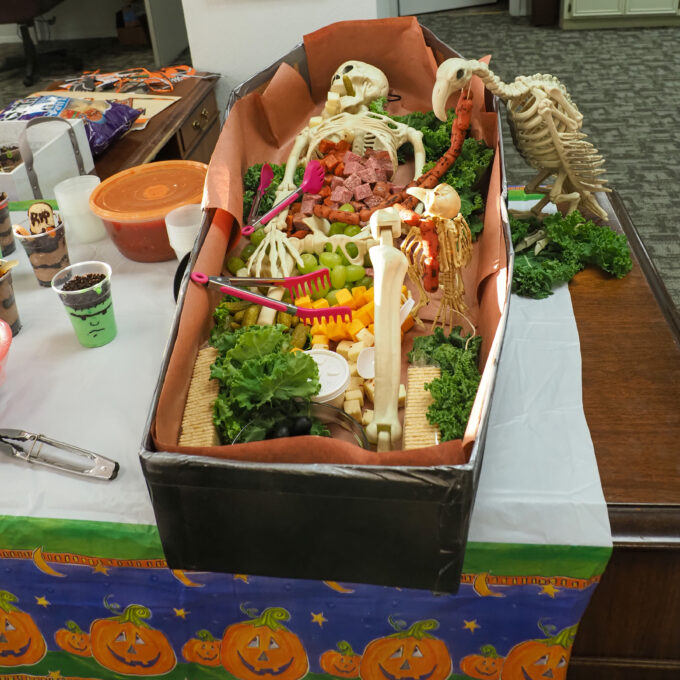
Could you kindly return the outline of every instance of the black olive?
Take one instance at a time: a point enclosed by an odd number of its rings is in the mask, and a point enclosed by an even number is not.
[[[306,435],[310,432],[312,425],[312,421],[309,417],[305,416],[300,416],[295,418],[292,424],[292,428],[291,429],[294,436],[302,435]]]
[[[269,438],[281,438],[290,436],[290,430],[288,426],[285,422],[281,422],[272,429],[269,434]]]

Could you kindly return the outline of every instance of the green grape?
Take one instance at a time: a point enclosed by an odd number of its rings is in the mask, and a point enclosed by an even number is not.
[[[336,266],[341,264],[341,258],[339,254],[330,252],[324,252],[319,255],[319,263],[330,269]]]
[[[326,243],[324,246],[324,252],[332,252],[333,248],[331,243]]]
[[[298,269],[301,274],[306,274],[316,270],[318,266],[318,262],[316,258],[313,254],[309,253],[302,253],[301,258],[303,262],[302,266],[298,265]]]
[[[338,289],[343,288],[346,282],[347,278],[347,268],[342,265],[338,265],[331,269],[330,277],[333,288]]]
[[[346,203],[337,208],[341,211],[345,211],[347,212],[354,213],[355,212],[355,208],[350,204],[352,203]]]
[[[324,286],[312,289],[310,296],[312,300],[316,300],[320,299],[324,297],[328,294],[331,289],[330,285]],[[317,271],[321,269],[325,269],[327,268],[319,265],[311,271]]]
[[[344,235],[349,236],[349,237],[354,236],[360,233],[362,228],[357,225],[348,225],[344,230]]]
[[[363,263],[365,268],[372,268],[372,262],[370,258],[370,255],[367,251],[364,257],[364,263]]]
[[[348,282],[355,282],[361,280],[365,275],[365,270],[363,266],[350,264],[346,268],[346,278]]]
[[[343,234],[348,225],[343,222],[334,222],[331,223],[328,235],[330,236],[339,234]]]
[[[251,243],[244,247],[242,251],[240,256],[242,260],[247,261],[251,257],[257,247]]]
[[[349,256],[353,258],[357,257],[358,253],[358,247],[355,243],[351,242],[349,242],[346,246],[346,250]]]
[[[250,236],[250,243],[256,247],[260,244],[265,237],[265,232],[263,227],[260,227],[254,231]]]
[[[341,264],[345,266],[349,265],[350,263],[349,261],[342,250],[341,250],[340,246],[338,246],[335,251],[340,257],[341,259]]]
[[[367,289],[373,287],[374,283],[374,282],[373,278],[367,275],[363,277],[355,284],[358,286],[363,286],[367,288]]]
[[[325,297],[328,302],[330,306],[334,306],[338,305],[337,296],[338,290],[336,289],[331,289]]]
[[[230,257],[227,261],[227,269],[232,275],[236,275],[241,268],[245,267],[245,263],[242,258],[236,257]]]

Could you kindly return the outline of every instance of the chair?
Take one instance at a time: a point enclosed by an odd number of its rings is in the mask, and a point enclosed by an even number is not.
[[[15,23],[19,25],[25,56],[25,76],[23,80],[24,85],[28,86],[32,85],[36,78],[39,54],[31,38],[29,30],[34,24],[35,19],[62,2],[64,0],[1,0],[0,5],[0,24]],[[80,61],[77,57],[74,61],[74,68],[80,68]],[[7,63],[2,68],[15,68],[17,64]],[[65,52],[60,51],[54,54],[65,56]],[[50,57],[55,56],[50,53]]]

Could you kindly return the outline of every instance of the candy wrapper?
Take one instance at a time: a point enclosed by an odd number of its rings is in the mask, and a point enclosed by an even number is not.
[[[27,120],[38,117],[59,117],[67,119],[80,118],[84,120],[87,137],[93,156],[97,156],[104,152],[113,142],[127,132],[140,114],[138,110],[116,101],[78,99],[54,95],[29,97],[16,100],[0,112],[0,120]]]

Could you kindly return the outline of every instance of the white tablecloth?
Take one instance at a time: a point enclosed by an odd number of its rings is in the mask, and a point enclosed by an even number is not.
[[[174,306],[172,284],[177,262],[139,264],[121,256],[108,238],[90,245],[68,245],[72,262],[94,259],[107,261],[113,268],[112,291],[119,336],[107,346],[87,350],[79,345],[60,301],[52,290],[39,287],[20,244],[15,255],[21,264],[13,270],[15,294],[23,327],[12,343],[4,384],[0,388],[0,425],[38,432],[118,460],[122,470],[113,482],[98,482],[44,469],[5,457],[0,458],[3,492],[0,496],[0,514],[10,515],[154,524],[154,516],[138,460],[144,425],[170,329]],[[611,546],[611,535],[593,449],[582,408],[579,341],[567,286],[542,302],[513,296],[491,413],[484,463],[470,528],[469,541]]]

